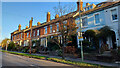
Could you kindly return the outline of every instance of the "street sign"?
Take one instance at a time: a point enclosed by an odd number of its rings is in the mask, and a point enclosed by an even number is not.
[[[79,37],[77,38],[81,41],[83,41],[83,37]]]

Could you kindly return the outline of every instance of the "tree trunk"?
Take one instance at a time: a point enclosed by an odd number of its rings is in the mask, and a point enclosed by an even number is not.
[[[64,36],[62,36],[63,45],[62,48],[62,59],[64,59],[64,47],[65,45],[64,40]]]

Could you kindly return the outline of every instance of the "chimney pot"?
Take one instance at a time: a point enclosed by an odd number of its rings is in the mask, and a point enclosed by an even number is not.
[[[26,26],[26,29],[28,29],[28,26]]]
[[[91,4],[87,3],[86,2],[86,6],[89,6]]]
[[[48,12],[47,15],[47,22],[50,22],[50,12]]]
[[[21,28],[21,24],[19,24],[18,29],[20,32]]]
[[[40,25],[42,23],[38,22],[37,25]]]
[[[55,18],[59,18],[59,16],[60,15],[56,14]]]
[[[29,22],[29,28],[33,27],[32,26],[33,18],[32,16],[31,19]]]

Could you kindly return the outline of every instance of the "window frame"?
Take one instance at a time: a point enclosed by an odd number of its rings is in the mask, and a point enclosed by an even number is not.
[[[39,31],[41,30],[37,29],[37,36],[39,36]]]
[[[29,36],[29,32],[27,32],[27,39]]]
[[[53,27],[54,26],[50,25],[50,33],[54,32],[53,31]]]
[[[57,33],[59,30],[59,23],[56,23],[57,27]]]
[[[22,32],[21,34],[21,40],[22,38]]]
[[[100,13],[95,13],[94,16],[94,23],[95,25],[99,25],[100,23]],[[99,22],[97,24],[96,21],[95,15],[99,15]]]
[[[114,8],[110,10],[111,18],[112,22],[114,22],[118,21],[118,12],[117,8]],[[113,10],[116,10],[117,15],[117,19],[113,20],[112,13]]]
[[[87,18],[87,25],[85,26],[83,26],[83,22],[82,23],[82,27],[88,27],[88,18],[89,17],[85,16],[81,18],[82,20],[82,22],[84,18]]]
[[[33,35],[35,38],[35,30],[33,30]]]

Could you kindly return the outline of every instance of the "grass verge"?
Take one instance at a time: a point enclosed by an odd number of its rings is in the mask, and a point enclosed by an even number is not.
[[[82,62],[78,62],[72,61],[68,60],[70,61],[67,60],[55,58],[47,58],[47,60],[49,60],[62,63],[75,65],[82,67],[89,68],[113,68],[115,67],[102,66],[103,65],[93,64]]]
[[[82,67],[89,68],[87,67],[92,68],[113,68],[115,67],[102,66],[103,65],[93,64],[82,62],[78,62],[67,60],[56,58],[51,58],[44,56],[40,56],[27,54],[23,53],[13,52],[2,50],[0,51],[4,52],[8,52],[7,53],[19,55],[29,57],[40,59],[44,59],[45,61],[45,59],[51,61],[62,63],[76,65]]]
[[[2,52],[6,52],[12,54],[24,56],[33,58],[42,59],[46,59],[48,57],[44,56],[40,56],[27,54],[23,53],[13,52],[2,50]]]

